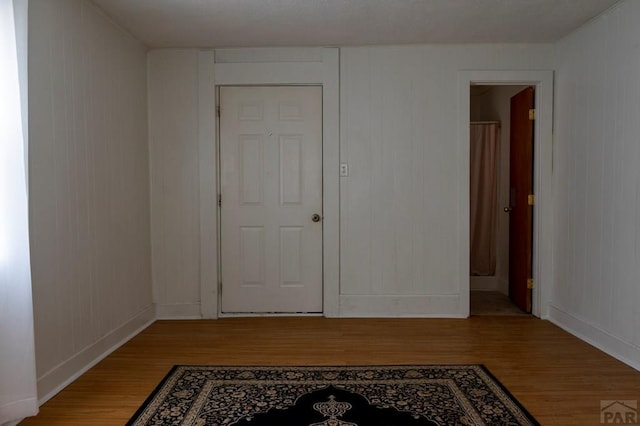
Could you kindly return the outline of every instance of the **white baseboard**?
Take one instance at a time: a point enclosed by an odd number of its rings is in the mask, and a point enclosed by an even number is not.
[[[152,304],[127,322],[57,366],[40,377],[37,384],[39,405],[43,404],[91,368],[155,321],[155,311]]]
[[[4,403],[0,406],[0,426],[16,426],[27,416],[35,416],[38,411],[38,402],[35,397],[32,397],[21,400]]]
[[[395,317],[454,318],[463,318],[467,315],[460,315],[460,297],[456,295],[441,295],[423,296],[409,295],[405,296],[389,295],[340,295],[340,317]]]
[[[201,307],[200,303],[192,303],[190,304],[156,304],[156,315],[157,319],[162,320],[187,319],[202,319]]]
[[[563,329],[622,362],[640,371],[640,348],[621,339],[579,317],[568,312],[557,306],[551,304],[549,310],[549,321]]]

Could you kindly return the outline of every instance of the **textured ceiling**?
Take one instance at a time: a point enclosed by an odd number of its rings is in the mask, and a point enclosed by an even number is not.
[[[617,0],[92,0],[118,23],[150,47],[248,47],[271,46],[335,46],[381,44],[435,43],[540,43],[556,41],[619,1]]]

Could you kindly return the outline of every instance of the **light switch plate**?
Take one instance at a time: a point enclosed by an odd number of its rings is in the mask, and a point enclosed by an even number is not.
[[[348,164],[346,163],[341,163],[340,166],[340,177],[345,177],[349,176],[349,171]]]

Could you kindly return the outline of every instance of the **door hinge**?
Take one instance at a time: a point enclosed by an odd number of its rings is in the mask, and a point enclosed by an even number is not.
[[[534,120],[536,119],[536,110],[534,109],[529,109],[529,120],[533,121]]]
[[[531,194],[529,194],[528,197],[528,205],[531,206],[535,205],[535,195]]]
[[[222,203],[221,198],[221,194],[219,194],[218,197],[218,206],[221,207],[221,201]]]
[[[530,279],[527,279],[527,289],[533,289],[534,287],[534,280],[532,278],[528,278]]]
[[[216,106],[216,111],[217,117],[220,117],[221,115],[221,108],[218,104],[218,106]]]

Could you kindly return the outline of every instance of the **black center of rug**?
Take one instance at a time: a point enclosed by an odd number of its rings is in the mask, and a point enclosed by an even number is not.
[[[313,426],[386,426],[396,425],[417,426],[437,426],[437,423],[432,422],[423,416],[390,408],[377,407],[373,405],[362,395],[332,386],[308,393],[298,398],[295,404],[285,409],[271,409],[265,413],[261,413],[235,423],[236,426],[294,426],[308,425]]]

